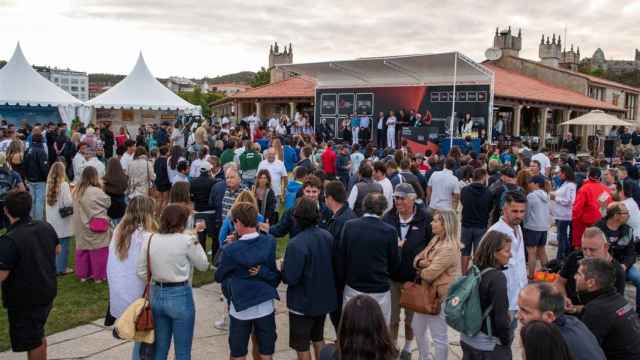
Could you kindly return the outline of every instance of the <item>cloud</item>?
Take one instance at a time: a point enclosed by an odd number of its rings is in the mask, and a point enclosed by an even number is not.
[[[494,1],[372,0],[365,2],[326,0],[322,1],[294,0],[267,1],[155,0],[67,0],[65,6],[50,10],[56,15],[40,14],[37,24],[43,21],[45,30],[23,28],[17,36],[28,34],[36,41],[31,47],[41,62],[51,57],[65,66],[95,71],[114,71],[126,73],[135,60],[136,49],[141,49],[157,76],[180,75],[198,77],[243,70],[256,70],[267,63],[268,45],[274,41],[293,43],[294,60],[298,62],[458,50],[479,61],[483,60],[484,51],[491,46],[496,25],[503,29],[512,24],[514,31],[522,27],[524,38],[522,56],[537,59],[537,47],[541,34],[563,34],[566,26],[569,42],[580,46],[584,56],[601,46],[608,58],[632,58],[634,48],[640,46],[635,36],[638,3],[608,0],[518,1],[498,0]],[[71,40],[58,42],[55,47],[61,54],[40,50],[49,49],[46,40],[37,41],[39,36]],[[7,46],[2,42],[20,40],[4,36],[0,41],[0,51]],[[12,8],[19,5],[0,0],[0,7]],[[0,12],[0,32],[7,29],[2,24],[6,17]],[[77,49],[76,38],[80,38],[82,50]],[[34,14],[25,11],[26,21]]]

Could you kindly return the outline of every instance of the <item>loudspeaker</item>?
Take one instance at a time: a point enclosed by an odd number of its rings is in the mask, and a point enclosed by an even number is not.
[[[616,157],[615,156],[615,144],[616,140],[610,139],[606,139],[604,142],[604,153],[605,157],[610,158]]]

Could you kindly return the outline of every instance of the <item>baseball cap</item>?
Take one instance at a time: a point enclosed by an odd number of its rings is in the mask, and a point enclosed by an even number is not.
[[[396,186],[395,189],[394,193],[394,197],[400,197],[404,198],[409,196],[412,195],[416,195],[415,188],[414,190],[413,186],[408,183],[401,183]]]
[[[515,178],[516,176],[514,169],[508,166],[504,166],[500,171],[500,174],[507,177],[511,178]]]
[[[529,183],[534,183],[542,187],[545,185],[545,177],[541,175],[536,175],[529,179]]]
[[[208,163],[204,163],[200,166],[199,170],[201,173],[208,172],[211,170],[211,165]]]

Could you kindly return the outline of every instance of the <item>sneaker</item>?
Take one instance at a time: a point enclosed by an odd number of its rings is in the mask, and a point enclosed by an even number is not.
[[[222,319],[214,322],[214,328],[215,328],[222,331],[227,331],[228,329],[227,318],[226,316]]]
[[[404,350],[402,350],[399,357],[400,360],[411,360],[411,352]]]

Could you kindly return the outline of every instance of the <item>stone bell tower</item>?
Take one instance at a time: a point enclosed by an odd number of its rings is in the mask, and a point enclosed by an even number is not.
[[[276,65],[287,64],[293,64],[293,55],[292,46],[290,42],[288,46],[284,46],[281,50],[277,42],[276,42],[270,46],[269,55],[269,61],[270,81],[272,83],[288,79],[290,77],[288,72],[283,71],[275,68]]]
[[[558,67],[559,66],[562,54],[561,39],[559,35],[556,40],[556,36],[554,33],[551,42],[548,35],[545,42],[544,34],[543,33],[541,41],[539,45],[539,56],[541,60],[542,64],[554,67]]]
[[[518,31],[518,35],[516,36],[512,34],[510,25],[507,30],[500,31],[497,27],[494,37],[493,47],[502,50],[502,56],[509,56],[518,57],[520,51],[522,47],[522,34],[521,30]]]

